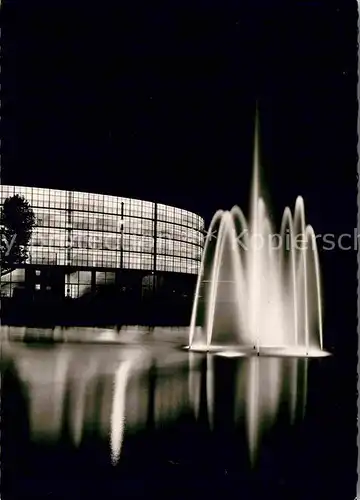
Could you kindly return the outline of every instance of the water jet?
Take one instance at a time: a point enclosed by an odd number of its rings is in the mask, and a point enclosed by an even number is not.
[[[297,196],[293,214],[288,206],[284,210],[279,234],[274,233],[270,213],[262,195],[260,179],[258,124],[256,119],[250,214],[248,222],[239,206],[234,206],[230,211],[218,210],[211,221],[206,239],[195,291],[189,333],[189,349],[215,352],[241,347],[252,346],[257,355],[269,355],[269,348],[275,348],[277,355],[293,355],[304,357],[328,354],[323,351],[322,305],[319,258],[314,229],[305,222],[305,205],[302,196]],[[214,342],[230,316],[233,323],[227,330],[236,336],[231,343],[223,346]],[[197,328],[201,308],[204,316],[202,328]],[[281,244],[273,246],[275,236]]]

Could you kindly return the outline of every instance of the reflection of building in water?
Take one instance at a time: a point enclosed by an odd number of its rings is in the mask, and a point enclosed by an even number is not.
[[[88,349],[84,346],[73,347],[63,346],[45,350],[41,348],[29,349],[18,345],[14,351],[15,359],[21,378],[27,385],[29,392],[30,406],[29,413],[31,432],[34,439],[56,440],[60,438],[62,430],[66,428],[75,444],[80,443],[84,428],[90,429],[96,427],[97,431],[106,436],[109,432],[109,417],[111,408],[112,390],[111,366],[114,362],[109,349],[103,351]]]
[[[149,404],[148,383],[148,378],[147,373],[142,372],[127,378],[126,407],[126,422],[128,427],[132,430],[136,431],[137,428],[142,428],[146,426],[147,418],[147,413]]]
[[[134,432],[138,429],[160,427],[166,423],[173,421],[189,406],[188,389],[188,374],[186,370],[162,370],[157,367],[157,363],[153,359],[153,363],[146,372],[134,372],[134,368],[129,364],[120,364],[114,378],[113,403],[111,421],[111,445],[112,459],[114,463],[118,461],[125,432]]]
[[[183,371],[165,373],[157,379],[155,393],[154,418],[156,426],[160,426],[165,422],[172,419],[176,419],[184,410],[188,405],[188,373]]]
[[[67,425],[74,444],[79,445],[85,431],[106,436],[108,427],[106,418],[109,413],[111,396],[110,385],[106,375],[102,373],[100,362],[91,357],[85,365],[80,377],[76,368],[73,364],[68,373],[67,386],[67,396],[68,406],[64,409],[63,420],[67,420]],[[107,410],[105,415],[104,409]]]
[[[115,376],[113,392],[113,403],[111,413],[111,431],[110,435],[111,453],[112,462],[116,464],[120,456],[121,449],[124,435],[126,406],[126,395],[128,378],[129,378],[132,367],[132,362],[128,360],[120,363],[116,371]]]
[[[27,385],[29,392],[29,410],[30,430],[32,435],[37,439],[57,439],[61,431],[61,418],[64,401],[68,366],[70,357],[68,352],[61,350],[55,355],[50,351],[46,351],[46,355],[42,350],[27,351],[22,353],[16,360],[20,375],[22,379]]]
[[[188,370],[175,370],[163,364],[165,360],[151,360],[144,349],[121,350],[121,354],[112,354],[120,351],[104,348],[92,348],[80,346],[63,346],[52,349],[31,349],[19,347],[16,358],[22,380],[26,382],[30,395],[30,422],[32,439],[59,440],[66,437],[76,446],[80,446],[85,435],[97,436],[109,442],[113,462],[118,462],[125,433],[131,433],[146,427],[153,426],[157,427],[176,418],[184,408],[189,406],[188,389]]]

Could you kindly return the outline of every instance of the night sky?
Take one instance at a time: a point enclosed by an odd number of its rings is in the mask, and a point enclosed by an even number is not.
[[[3,182],[58,188],[70,188],[164,201],[195,210],[208,216],[219,207],[227,208],[236,203],[246,208],[251,170],[252,141],[255,100],[259,102],[262,135],[263,173],[272,199],[281,196],[278,204],[291,203],[297,194],[303,194],[309,205],[319,197],[335,199],[356,186],[356,24],[356,2],[299,2],[290,8],[279,2],[199,2],[114,2],[104,1],[97,9],[86,2],[71,1],[31,2],[19,0],[5,5],[4,58],[5,87]]]
[[[40,1],[17,0],[4,5],[3,52],[3,133],[2,183],[90,191],[155,200],[196,211],[209,220],[215,210],[238,204],[247,212],[251,175],[255,102],[259,106],[262,152],[262,170],[274,217],[277,223],[285,204],[293,204],[298,193],[304,196],[309,221],[317,232],[351,232],[356,225],[357,119],[356,81],[357,63],[357,1],[228,1],[192,0],[109,2],[94,3],[62,0]],[[348,263],[356,280],[355,256],[337,256]]]

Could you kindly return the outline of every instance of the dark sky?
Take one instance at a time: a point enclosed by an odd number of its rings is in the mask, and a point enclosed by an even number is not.
[[[356,32],[357,26],[356,1],[281,2],[172,0],[167,2],[105,1],[93,6],[86,2],[18,0],[4,6],[5,26],[3,31],[4,77],[3,120],[4,127],[2,182],[58,188],[69,188],[157,200],[197,211],[208,219],[215,210],[238,204],[247,209],[251,170],[252,138],[255,101],[259,103],[262,139],[263,173],[275,212],[294,202],[297,193],[304,195],[312,224],[340,224],[337,206],[356,202],[356,70]]]

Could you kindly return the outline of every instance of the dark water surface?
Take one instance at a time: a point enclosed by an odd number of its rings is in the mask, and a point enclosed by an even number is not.
[[[190,354],[180,348],[180,343],[153,339],[118,345],[61,343],[47,346],[4,341],[2,347],[2,480],[3,498],[131,498],[264,498],[266,494],[275,499],[354,499],[356,495],[356,402],[353,364],[338,356],[320,359],[301,360],[281,358],[232,358],[216,355]]]

